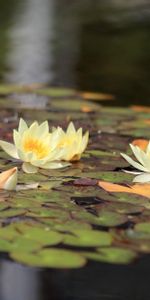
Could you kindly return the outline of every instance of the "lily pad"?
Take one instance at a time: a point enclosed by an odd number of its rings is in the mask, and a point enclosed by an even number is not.
[[[22,237],[25,239],[30,239],[34,241],[36,241],[43,245],[55,245],[59,243],[63,240],[63,236],[59,233],[48,229],[36,228],[30,228],[29,230],[25,230]]]
[[[90,259],[103,262],[117,264],[128,264],[135,260],[137,256],[137,253],[132,250],[123,248],[113,247],[109,247],[107,248],[103,247],[96,250],[100,253],[84,252],[84,256],[89,259]]]
[[[141,232],[146,233],[150,235],[150,222],[142,222],[144,223],[139,223],[135,225],[134,229],[138,232]]]
[[[41,267],[60,268],[78,268],[84,266],[86,262],[85,258],[79,254],[75,252],[67,250],[58,249],[50,248],[52,249],[48,249],[42,250],[35,254],[24,252],[21,253],[16,251],[17,252],[12,252],[10,255],[12,259],[21,263],[31,266]]]
[[[93,230],[84,230],[80,229],[82,230],[74,230],[74,234],[70,235],[68,235],[65,237],[64,238],[64,243],[68,245],[80,247],[88,247],[105,246],[110,245],[112,242],[112,238],[110,234],[106,232],[99,231]]]
[[[49,87],[51,88],[47,88],[39,89],[37,90],[36,93],[41,95],[53,97],[63,97],[74,96],[75,94],[75,90],[67,88],[59,87]]]

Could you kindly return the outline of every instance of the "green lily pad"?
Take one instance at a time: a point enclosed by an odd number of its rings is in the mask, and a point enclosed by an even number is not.
[[[123,248],[113,247],[107,247],[109,248],[103,247],[96,250],[100,253],[84,252],[84,256],[89,259],[93,260],[98,261],[109,263],[118,264],[128,264],[135,260],[137,256],[137,253],[132,250]]]
[[[93,227],[91,225],[85,222],[76,220],[69,219],[62,223],[60,219],[55,220],[55,222],[50,219],[49,221],[46,217],[46,219],[42,219],[42,223],[43,222],[51,227],[55,230],[58,230],[60,232],[75,232],[73,231],[78,229],[80,230],[81,228],[85,230],[89,230]]]
[[[64,238],[64,244],[80,247],[88,247],[105,246],[110,245],[112,242],[112,238],[110,234],[106,232],[99,231],[93,230],[84,230],[80,229],[82,230],[74,230],[74,235],[68,235],[65,237]]]
[[[133,175],[122,172],[112,172],[106,171],[108,172],[104,172],[100,171],[102,172],[87,172],[83,173],[83,178],[85,174],[86,178],[87,177],[93,178],[106,181],[112,182],[114,183],[127,182],[131,183],[134,177]],[[108,165],[110,163],[111,165],[111,162],[108,161]]]
[[[106,203],[104,207],[106,211],[108,208],[108,212],[110,210],[120,214],[135,214],[142,213],[144,209],[142,206],[134,205],[129,203],[113,202],[110,202]],[[102,206],[100,203],[99,205],[95,205],[95,208],[97,213],[101,213],[102,207]]]
[[[10,242],[6,240],[0,239],[0,251],[3,252],[8,252],[12,250],[12,242]]]
[[[22,252],[22,253],[15,251],[10,254],[10,257],[16,261],[31,266],[41,267],[58,268],[78,268],[84,266],[86,262],[85,258],[79,254],[73,251],[58,249],[50,248],[52,249],[48,249],[42,250],[37,253],[31,254],[33,253]]]
[[[47,88],[39,89],[37,90],[36,93],[41,95],[53,97],[67,97],[74,96],[75,94],[75,90],[67,88],[59,87],[49,87],[51,88]]]
[[[0,218],[6,218],[18,216],[26,214],[26,210],[21,208],[10,208],[3,211],[0,211]]]
[[[128,221],[128,220],[127,216],[111,211],[108,210],[108,209],[104,209],[99,212],[99,216],[97,218],[97,224],[104,226],[112,227],[117,226],[123,224]]]
[[[36,241],[43,245],[55,245],[59,243],[63,240],[63,235],[62,235],[59,233],[48,229],[36,228],[30,228],[29,230],[25,230],[23,233],[23,238],[26,239],[30,239],[34,241]]]
[[[11,246],[9,250],[10,251],[19,251],[25,253],[23,252],[27,252],[34,251],[40,249],[41,245],[39,242],[34,240],[25,238],[24,236],[21,236],[15,239],[14,240],[12,244],[11,242]]]
[[[68,214],[67,211],[59,209],[50,209],[42,207],[39,211],[39,208],[37,207],[33,207],[35,208],[30,208],[29,213],[28,211],[27,216],[34,217],[39,217],[37,218],[44,217],[48,217],[55,218],[59,217],[62,221],[62,219],[66,219],[68,218]]]
[[[3,239],[10,241],[14,240],[14,238],[16,238],[19,234],[15,229],[13,225],[11,225],[13,224],[9,225],[5,227],[0,228],[0,238]]]
[[[139,223],[135,225],[134,229],[138,232],[141,232],[146,233],[150,235],[150,222],[142,222],[144,223]]]

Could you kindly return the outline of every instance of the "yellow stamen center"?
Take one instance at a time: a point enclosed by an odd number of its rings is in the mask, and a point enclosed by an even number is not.
[[[45,144],[41,141],[36,139],[30,138],[26,140],[25,139],[24,146],[24,150],[27,152],[32,152],[36,155],[38,159],[41,159],[47,156],[49,152],[49,148],[48,145]]]

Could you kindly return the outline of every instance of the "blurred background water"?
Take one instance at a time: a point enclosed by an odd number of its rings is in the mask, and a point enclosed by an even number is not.
[[[120,103],[127,103],[138,102],[149,104],[150,92],[150,9],[150,0],[70,0],[0,0],[0,82],[22,83],[29,84],[34,82],[73,87],[82,90],[109,93],[115,95]]]

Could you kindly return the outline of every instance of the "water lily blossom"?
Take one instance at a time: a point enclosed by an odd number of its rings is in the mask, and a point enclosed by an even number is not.
[[[0,174],[0,189],[9,190],[16,190],[17,180],[18,175],[18,171],[17,167],[15,167],[10,169],[6,171],[5,171]]]
[[[61,161],[62,159],[63,150],[61,151],[56,146],[57,142],[57,138],[59,135],[60,130],[57,130],[51,133],[50,134],[49,129],[48,122],[46,121],[39,125],[37,121],[33,122],[29,128],[26,123],[23,119],[20,119],[18,130],[13,130],[13,136],[14,144],[13,144],[0,140],[0,145],[4,151],[14,158],[23,161],[22,167],[25,173],[37,173],[38,168],[51,169],[55,169],[64,167],[68,165],[67,163]]]
[[[67,128],[66,132],[61,128],[59,127],[56,129],[54,129],[54,133],[57,129],[59,132],[59,133],[57,141],[57,148],[63,151],[62,154],[62,160],[67,161],[76,161],[80,160],[82,154],[86,148],[88,143],[89,136],[89,132],[87,131],[83,136],[82,129],[83,128],[78,128],[80,129],[76,130],[74,125],[71,121]]]
[[[133,181],[136,182],[142,182],[140,183],[150,182],[150,140],[149,142],[145,148],[146,149],[141,149],[140,147],[136,145],[130,144],[131,149],[137,161],[134,160],[129,156],[123,153],[121,153],[121,156],[131,165],[135,168],[141,171],[138,176],[135,177]]]

